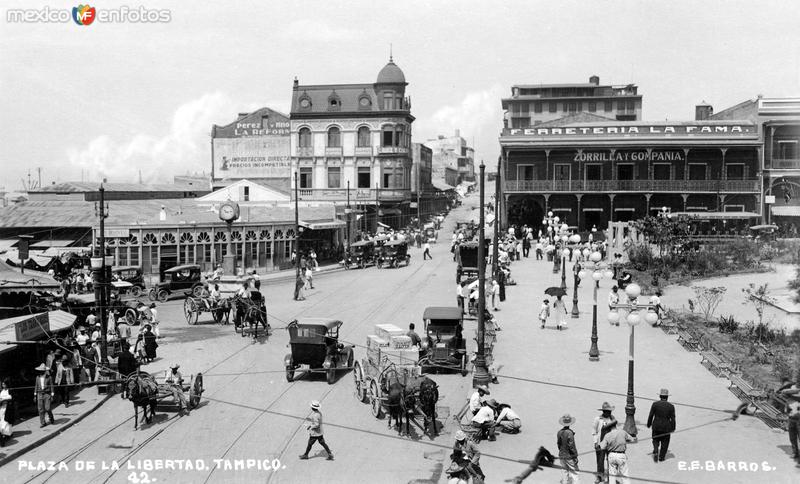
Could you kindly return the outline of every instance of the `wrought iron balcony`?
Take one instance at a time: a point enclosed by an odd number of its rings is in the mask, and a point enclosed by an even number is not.
[[[759,180],[755,179],[747,180],[585,180],[508,180],[505,184],[505,192],[655,192],[688,193],[696,192],[711,193],[719,192],[742,193],[759,193]]]
[[[800,159],[780,159],[774,158],[768,163],[768,167],[774,169],[800,169]]]
[[[411,189],[399,189],[389,188],[383,189],[351,188],[349,195],[351,203],[376,201],[376,194],[378,200],[385,202],[411,200]],[[348,196],[346,188],[313,188],[309,189],[301,187],[298,191],[299,200],[304,201],[346,201]],[[294,199],[294,191],[292,191],[292,199]]]
[[[297,147],[297,153],[298,157],[310,157],[314,156],[314,151],[313,147]]]
[[[378,147],[378,154],[407,154],[409,150],[407,147],[393,146],[382,146]]]
[[[355,148],[355,156],[372,156],[373,154],[373,148],[370,146],[363,147],[357,146]]]
[[[343,152],[342,147],[326,147],[325,150],[325,156],[328,157],[342,157]]]

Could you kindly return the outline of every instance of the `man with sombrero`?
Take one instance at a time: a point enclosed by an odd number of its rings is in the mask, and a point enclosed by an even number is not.
[[[675,411],[674,405],[668,402],[669,393],[667,389],[661,389],[659,394],[660,400],[653,403],[651,407],[647,422],[647,427],[652,428],[653,458],[654,462],[664,462],[670,443],[670,434],[675,431],[676,426]]]
[[[485,480],[485,477],[479,464],[481,454],[478,448],[477,444],[467,438],[466,433],[459,429],[454,436],[455,440],[453,448],[453,456],[460,456],[469,462],[468,467],[471,473],[475,473]]]
[[[594,442],[594,446],[596,454],[597,474],[595,480],[596,483],[603,482],[603,478],[605,471],[605,451],[600,448],[600,444],[603,439],[617,421],[611,412],[616,408],[607,402],[604,402],[599,410],[603,413],[596,417],[593,422],[592,433]]]
[[[334,460],[332,452],[324,440],[322,424],[322,415],[320,411],[320,402],[316,400],[313,400],[310,405],[312,413],[309,419],[311,421],[305,426],[309,432],[309,438],[305,452],[298,457],[302,460],[307,460],[309,456],[308,455],[314,443],[318,441],[328,454],[327,460]]]
[[[575,423],[575,418],[568,413],[559,418],[559,424],[563,426],[557,433],[557,444],[559,452],[559,457],[562,467],[562,474],[563,476],[562,483],[567,484],[573,483],[576,484],[579,482],[578,475],[579,471],[578,460],[578,454],[575,443],[574,432],[570,427]]]
[[[485,396],[490,395],[490,391],[486,385],[478,385],[473,393],[470,398],[469,403],[469,408],[473,416],[479,411],[482,405],[485,401]]]
[[[34,389],[34,398],[37,404],[41,427],[46,426],[45,415],[49,418],[49,423],[54,425],[54,418],[51,409],[51,401],[54,395],[53,381],[44,363],[35,368],[37,374]]]

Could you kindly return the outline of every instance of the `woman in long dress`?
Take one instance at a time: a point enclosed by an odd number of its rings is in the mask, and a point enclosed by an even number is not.
[[[562,299],[562,296],[559,295],[554,302],[552,308],[554,315],[557,329],[560,330],[567,326],[566,317],[567,312],[565,304]]]
[[[11,396],[8,387],[7,381],[2,381],[2,389],[0,392],[0,447],[4,446],[6,441],[12,436],[13,432],[12,424],[14,420],[14,409]]]

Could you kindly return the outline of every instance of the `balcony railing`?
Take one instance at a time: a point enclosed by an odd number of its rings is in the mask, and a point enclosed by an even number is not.
[[[759,180],[585,180],[508,180],[505,185],[506,192],[734,192],[739,193],[745,192],[759,193]]]
[[[314,155],[314,151],[313,147],[298,147],[297,149],[297,153],[299,157],[311,157]]]
[[[379,201],[402,201],[411,199],[411,189],[396,189],[390,188],[382,189],[351,188],[349,195],[351,203],[360,202],[376,201],[376,194]],[[299,200],[304,201],[346,201],[348,196],[346,188],[339,189],[333,188],[324,188],[314,189],[300,188],[298,191]],[[292,199],[294,199],[294,192],[292,192]]]
[[[328,157],[341,157],[343,153],[342,147],[326,147],[325,150],[325,156]]]
[[[377,148],[379,154],[404,154],[408,153],[408,147],[390,146],[381,146]]]
[[[362,147],[356,146],[355,149],[355,156],[372,156],[373,152],[373,148],[370,146]]]
[[[800,159],[779,159],[773,158],[771,161],[770,168],[777,169],[800,169]]]

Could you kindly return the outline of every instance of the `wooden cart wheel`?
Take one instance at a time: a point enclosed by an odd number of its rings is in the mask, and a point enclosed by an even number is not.
[[[354,367],[353,372],[355,387],[355,395],[358,401],[363,403],[367,401],[367,390],[366,385],[363,379],[363,371],[361,367],[360,363],[356,362]]]
[[[204,390],[203,385],[203,378],[202,373],[198,373],[195,377],[192,385],[189,390],[189,405],[191,409],[196,408],[200,405],[201,396]]]
[[[369,385],[368,396],[371,407],[372,413],[374,417],[379,419],[383,417],[383,411],[381,397],[380,393],[379,388],[375,380],[371,380]]]
[[[203,290],[203,286],[199,285],[197,285],[193,287],[191,292],[194,297],[200,297],[202,294]]]
[[[191,298],[187,298],[184,303],[184,314],[188,324],[193,326],[197,322],[199,315],[199,309],[195,301]]]

